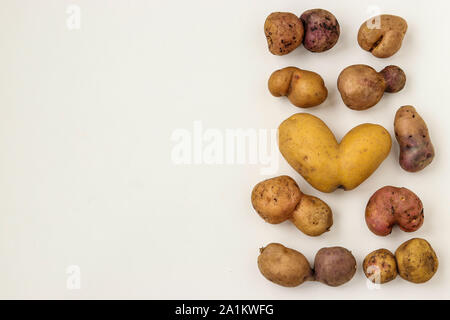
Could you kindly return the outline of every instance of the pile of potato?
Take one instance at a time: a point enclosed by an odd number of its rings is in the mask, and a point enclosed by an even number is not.
[[[392,145],[391,134],[383,127],[376,124],[364,123],[352,129],[339,141],[325,123],[316,116],[306,113],[297,113],[282,122],[278,129],[278,143],[280,151],[285,159],[309,184],[320,192],[331,193],[338,189],[347,191],[355,189],[374,173],[390,153]],[[277,243],[272,243],[260,249],[258,268],[265,278],[281,286],[295,287],[307,281],[316,281],[335,287],[345,284],[355,276],[357,261],[350,251],[342,247],[321,248],[315,256],[313,269],[303,254]],[[333,224],[333,216],[330,207],[319,198],[302,193],[297,183],[289,176],[284,175],[259,182],[253,189],[251,196],[252,206],[262,219],[271,224],[279,224],[289,220],[306,235],[317,237],[330,230]],[[300,16],[287,12],[273,12],[265,20],[264,29],[269,51],[278,56],[289,54],[302,44],[309,51],[318,53],[333,49],[340,36],[340,25],[334,14],[322,9],[305,10]],[[368,253],[362,264],[364,273],[370,281],[380,284],[390,282],[399,274],[403,279],[415,283],[422,283],[431,279],[438,269],[438,259],[431,245],[425,239],[413,238],[399,246],[394,254],[385,248]],[[424,224],[424,209],[421,199],[408,188],[385,186],[374,193],[366,205],[365,220],[369,230],[378,236],[388,236],[396,224],[404,232],[416,232]],[[406,86],[406,74],[399,66],[389,65],[379,72],[367,65],[357,64],[342,69],[337,81],[337,88],[345,105],[352,110],[361,111],[374,107],[382,98],[384,94],[400,92]],[[407,105],[398,109],[393,121],[395,136],[400,148],[399,163],[401,168],[411,173],[420,171],[431,164],[435,155],[427,125],[414,107]],[[268,81],[268,89],[274,97],[287,97],[292,104],[300,108],[311,108],[321,105],[328,97],[328,90],[322,77],[314,72],[291,66],[273,72]],[[360,47],[378,58],[389,58],[400,50],[408,28],[407,22],[401,17],[390,15],[379,15],[364,22],[359,29],[357,40]]]

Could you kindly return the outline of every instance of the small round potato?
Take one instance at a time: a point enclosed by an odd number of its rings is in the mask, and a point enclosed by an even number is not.
[[[299,17],[303,23],[305,31],[305,35],[303,41],[304,47],[311,52],[323,52],[332,48],[338,41],[340,33],[340,26],[335,16],[331,13],[322,9],[313,9],[305,12]]]
[[[362,24],[358,33],[358,42],[362,49],[370,52],[375,56],[379,58],[386,58],[392,56],[401,48],[403,39],[407,30],[407,22],[401,17],[390,15],[380,15],[370,19]]]
[[[327,204],[318,198],[312,196],[304,195],[303,196],[292,215],[291,220],[297,228],[307,235],[312,236],[318,236],[329,230],[333,223],[332,211]]]
[[[363,269],[365,274],[368,279],[374,283],[379,284],[386,283],[396,278],[397,274],[397,266],[396,262],[395,257],[389,250],[385,249],[379,249],[368,254],[364,260],[363,265]]]
[[[260,249],[260,254],[258,258],[258,267],[263,276],[270,281],[282,286],[289,287],[295,287],[306,281],[314,279],[312,270],[307,260],[304,255],[297,251],[283,246],[283,245],[276,243],[272,243],[264,248]]]
[[[386,92],[397,92],[404,88],[406,81],[406,76],[401,68],[394,66],[388,66],[379,73],[371,67],[366,65],[353,65],[344,69],[339,76],[338,81],[338,89],[346,106],[354,110],[365,110],[372,107],[378,103]]]
[[[314,268],[316,280],[333,287],[339,286],[351,280],[356,271],[356,260],[350,251],[341,247],[331,247],[329,248],[323,248],[318,251],[315,257]]]
[[[377,235],[382,236],[386,236],[390,234],[394,225],[397,223],[401,230],[408,232],[413,232],[417,230],[422,226],[424,219],[424,211],[422,203],[419,197],[407,188],[399,188],[391,186],[385,186],[374,193],[368,202],[365,213],[365,218],[368,228]]]
[[[252,192],[251,199],[253,207],[260,216],[267,222],[273,224],[278,224],[283,222],[290,218],[301,198],[302,194],[296,182],[288,176],[281,176],[260,182],[254,188]]]
[[[395,251],[399,275],[406,280],[415,283],[423,283],[431,279],[436,272],[439,264],[438,259],[432,247],[425,239],[415,238],[405,242]]]
[[[287,96],[291,103],[297,107],[308,108],[319,105],[325,101],[328,95],[328,91],[321,76],[314,72],[304,70],[294,67],[287,67],[273,72],[268,82],[268,88],[272,95],[276,97]]]
[[[299,46],[301,45],[304,34],[304,28],[300,19],[294,14],[286,12],[274,12],[267,17],[265,23],[264,28],[269,50],[273,55],[285,55],[291,52]]]
[[[395,135],[400,147],[399,163],[404,170],[410,172],[417,172],[422,170],[426,167],[433,161],[435,154],[434,149],[426,123],[418,113],[414,107],[410,106],[403,106],[396,113],[394,124]]]

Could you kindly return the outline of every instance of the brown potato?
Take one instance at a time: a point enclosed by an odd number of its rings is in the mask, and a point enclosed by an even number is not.
[[[269,50],[273,55],[285,55],[291,52],[299,46],[301,45],[304,34],[304,28],[300,19],[295,14],[284,12],[273,12],[266,19],[264,26],[265,33]]]
[[[381,15],[370,19],[362,24],[358,33],[358,42],[362,49],[369,51],[375,56],[379,58],[386,58],[392,56],[401,48],[403,39],[408,28],[407,23],[403,18],[391,15]]]
[[[270,281],[282,286],[289,287],[295,287],[306,281],[313,280],[313,272],[307,260],[304,255],[297,251],[283,246],[283,245],[276,243],[272,243],[264,248],[260,249],[260,254],[258,258],[258,267],[263,276]]]
[[[385,249],[379,249],[368,254],[365,258],[363,262],[363,269],[365,274],[368,279],[374,283],[379,284],[386,283],[396,278],[397,274],[397,266],[396,262],[395,257],[389,250]]]
[[[332,48],[338,41],[340,33],[340,27],[338,21],[332,13],[322,9],[313,9],[305,12],[299,17],[303,23],[305,32],[303,43],[306,49],[312,52],[323,52]]]
[[[378,103],[386,92],[394,93],[403,89],[406,82],[406,76],[401,68],[394,66],[388,66],[379,73],[371,67],[366,65],[353,65],[344,69],[339,76],[338,81],[338,89],[344,102],[350,109],[357,110],[365,110],[372,107]]]
[[[341,285],[351,280],[356,271],[356,260],[350,251],[341,247],[332,247],[328,248],[323,248],[318,251],[315,257],[314,267],[315,277],[316,280],[333,287]]]
[[[272,95],[276,97],[287,96],[291,103],[297,107],[308,108],[319,105],[325,101],[328,95],[328,91],[321,76],[313,72],[304,70],[294,67],[288,67],[275,71],[271,76],[268,83],[268,88]]]
[[[408,232],[412,232],[417,230],[422,226],[424,218],[424,212],[422,203],[418,196],[411,191],[405,188],[399,188],[390,186],[386,186],[375,192],[370,199],[366,207],[365,218],[367,225],[372,232],[380,236],[385,236],[390,234],[394,225],[398,224],[401,230]]]
[[[432,247],[425,239],[415,238],[405,242],[395,251],[399,275],[406,280],[415,283],[423,283],[431,279],[436,272],[439,264],[438,259]]]
[[[253,189],[251,199],[253,207],[262,218],[267,222],[273,224],[278,224],[290,219],[299,230],[310,236],[318,236],[329,230],[333,223],[332,212],[328,205],[318,198],[303,194],[294,180],[288,176],[280,176],[260,182]]]
[[[333,223],[332,211],[326,203],[319,199],[313,196],[303,195],[292,215],[291,220],[297,228],[307,235],[312,236],[318,236],[329,230]]]
[[[433,161],[435,154],[434,148],[426,124],[422,118],[412,106],[403,106],[396,113],[394,124],[395,135],[400,147],[400,151],[399,162],[401,167],[408,172],[416,172],[423,169]]]
[[[270,179],[269,179],[259,183],[253,189],[251,197],[252,205],[259,215],[267,222],[273,224],[278,224],[287,220],[291,217],[293,212],[300,201],[302,194],[296,182],[291,178],[287,176],[282,176]]]

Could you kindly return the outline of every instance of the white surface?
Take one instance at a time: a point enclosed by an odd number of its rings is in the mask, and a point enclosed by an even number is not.
[[[28,1],[2,0],[0,6],[0,250],[0,298],[152,298],[349,299],[450,298],[450,216],[448,200],[450,118],[448,79],[449,26],[446,14],[450,8],[448,1],[197,1],[145,1],[94,0],[75,1],[81,8],[81,30],[68,30],[66,8],[72,1]],[[174,165],[171,160],[172,132],[180,127],[192,130],[193,121],[200,120],[205,128],[227,129],[240,128],[275,129],[282,120],[301,110],[294,107],[285,99],[272,98],[265,84],[272,71],[289,65],[315,71],[323,76],[330,93],[325,104],[308,111],[324,120],[340,139],[349,130],[360,123],[371,122],[383,125],[393,134],[393,118],[398,106],[414,104],[427,123],[438,155],[430,167],[417,174],[406,173],[397,165],[398,146],[395,140],[389,157],[372,177],[354,191],[323,194],[313,189],[280,157],[280,168],[275,175],[288,174],[295,178],[304,192],[321,197],[333,208],[335,222],[331,232],[318,238],[308,238],[288,223],[276,226],[264,223],[251,208],[250,193],[254,184],[269,177],[260,174],[261,165]],[[358,262],[358,270],[352,281],[336,289],[312,281],[292,290],[274,285],[261,277],[256,265],[258,248],[271,242],[280,242],[301,252],[312,261],[320,247],[340,245],[352,250]],[[312,54],[302,47],[284,57],[272,56],[267,49],[262,27],[266,16],[273,11],[289,11],[299,14],[313,7],[322,7],[334,13],[341,24],[341,36],[337,45],[326,53]],[[372,250],[383,247],[393,250],[411,237],[423,237],[432,244],[440,260],[439,270],[432,280],[422,285],[415,285],[398,278],[376,290],[368,290],[361,266],[362,259]],[[406,186],[417,193],[425,205],[425,223],[419,231],[409,235],[396,228],[388,238],[377,237],[366,228],[363,210],[371,194],[384,185]],[[364,112],[352,112],[342,103],[336,88],[337,77],[343,68],[356,63],[367,63],[379,70],[390,64],[401,65],[408,77],[406,88],[398,94],[386,95],[376,107]],[[359,26],[369,16],[368,5],[377,5],[383,12],[401,15],[409,22],[409,29],[402,48],[394,57],[380,61],[358,47],[356,36]],[[81,270],[81,290],[67,290],[66,267],[77,264]]]

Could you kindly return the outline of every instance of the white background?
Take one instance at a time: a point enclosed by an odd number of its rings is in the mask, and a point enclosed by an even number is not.
[[[409,299],[450,298],[450,220],[448,187],[449,171],[449,42],[448,1],[255,1],[166,1],[72,0],[33,1],[1,0],[0,9],[0,298],[130,298],[339,299]],[[264,223],[251,208],[250,193],[256,183],[269,177],[260,174],[261,165],[174,165],[171,160],[172,132],[180,127],[192,131],[193,121],[200,120],[205,128],[228,129],[242,128],[271,129],[293,113],[305,111],[292,106],[286,99],[272,98],[266,87],[268,78],[274,70],[291,65],[314,71],[323,76],[330,95],[325,103],[308,111],[324,120],[339,139],[354,126],[367,122],[382,124],[393,134],[393,118],[397,109],[404,104],[414,105],[427,122],[436,151],[435,162],[420,173],[410,174],[400,168],[397,160],[399,149],[394,139],[391,154],[372,177],[354,191],[323,194],[313,189],[281,157],[278,174],[288,174],[295,178],[304,192],[321,197],[334,211],[334,225],[330,232],[318,238],[309,238],[289,223],[275,226]],[[340,245],[352,250],[358,262],[358,270],[351,282],[335,289],[313,281],[291,289],[277,286],[264,279],[257,269],[258,248],[271,242],[280,242],[303,253],[312,262],[317,251],[324,246]],[[337,45],[327,53],[313,54],[301,47],[285,57],[272,56],[267,50],[263,27],[266,16],[273,11],[290,11],[299,15],[305,10],[319,7],[332,11],[341,24],[341,36]],[[393,251],[403,242],[413,237],[423,237],[432,244],[440,260],[439,270],[430,282],[420,285],[409,283],[399,277],[377,290],[368,290],[361,266],[366,253],[383,246]],[[425,208],[424,227],[411,235],[396,228],[389,237],[377,237],[367,229],[364,219],[365,205],[371,194],[384,185],[407,186],[421,197]],[[337,77],[343,68],[354,63],[366,63],[379,70],[390,64],[401,65],[408,77],[406,88],[402,92],[385,96],[377,106],[365,112],[350,111],[342,102],[336,88]],[[377,5],[382,12],[400,15],[408,21],[409,27],[402,49],[392,58],[380,60],[359,48],[356,37],[360,24],[370,16],[369,5]],[[69,30],[66,25],[68,4],[77,3],[81,9],[81,30]],[[77,264],[81,269],[81,290],[67,290],[66,267]]]

